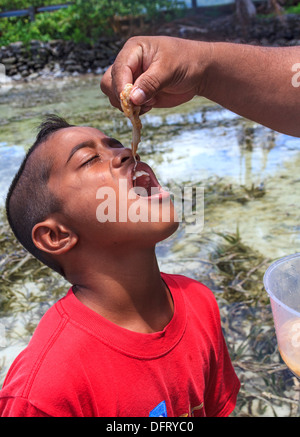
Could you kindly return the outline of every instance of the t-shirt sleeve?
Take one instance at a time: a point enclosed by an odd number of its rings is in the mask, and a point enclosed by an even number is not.
[[[0,399],[0,417],[50,417],[48,415],[31,404],[27,399],[20,397],[4,397]]]
[[[235,408],[238,392],[240,388],[240,383],[233,367],[222,331],[220,326],[219,339],[219,344],[218,353],[214,364],[212,364],[212,370],[208,387],[206,394],[206,410],[207,416],[214,417],[225,417],[230,415]]]

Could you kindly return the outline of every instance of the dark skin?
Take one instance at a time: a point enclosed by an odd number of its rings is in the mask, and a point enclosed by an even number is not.
[[[33,240],[37,247],[54,257],[61,265],[67,278],[73,285],[73,290],[77,298],[91,309],[112,322],[127,329],[143,333],[162,331],[172,318],[173,312],[173,302],[169,291],[161,278],[155,254],[155,243],[166,238],[178,228],[171,201],[167,199],[172,212],[170,221],[166,223],[161,220],[157,222],[134,223],[129,220],[123,223],[115,222],[99,223],[96,217],[96,210],[101,200],[96,198],[98,187],[111,187],[118,194],[119,181],[122,177],[131,182],[134,163],[131,151],[96,129],[87,127],[71,127],[55,132],[34,152],[41,159],[53,159],[53,164],[48,184],[51,191],[63,201],[63,211],[52,215],[34,227],[32,233]],[[137,199],[128,199],[128,209]],[[151,202],[146,197],[142,202]],[[163,200],[159,205],[163,209]]]
[[[193,41],[162,36],[138,36],[128,40],[118,55],[112,67],[107,70],[101,81],[101,89],[109,98],[112,105],[120,108],[119,95],[126,83],[133,83],[134,87],[130,96],[133,103],[142,106],[142,112],[146,112],[153,108],[172,107],[188,101],[195,96],[203,96],[243,116],[280,132],[300,137],[300,125],[298,119],[300,108],[299,92],[300,88],[300,46],[290,47],[264,47],[233,43]]]

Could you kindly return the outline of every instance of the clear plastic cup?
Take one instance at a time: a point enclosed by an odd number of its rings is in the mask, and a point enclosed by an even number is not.
[[[295,254],[285,257],[273,263],[267,270],[264,276],[264,286],[270,298],[277,339],[279,351],[283,360],[295,375],[300,379],[300,252]]]

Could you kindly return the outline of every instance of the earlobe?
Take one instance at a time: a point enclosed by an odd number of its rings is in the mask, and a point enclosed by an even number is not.
[[[32,231],[32,239],[36,247],[41,250],[45,252],[49,253],[53,255],[60,255],[68,251],[75,246],[78,240],[78,236],[72,231],[68,228],[61,224],[51,218],[46,220],[35,225]]]

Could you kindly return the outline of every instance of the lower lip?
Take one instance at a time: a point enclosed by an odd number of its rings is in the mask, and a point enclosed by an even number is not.
[[[138,196],[139,198],[147,200],[147,201],[152,200],[162,200],[170,198],[170,194],[169,192],[162,189],[161,188],[159,192],[154,194],[150,196]]]
[[[166,199],[170,197],[170,193],[166,191],[162,191],[164,190],[160,191],[160,192],[148,197],[148,199],[157,199],[161,200]]]

